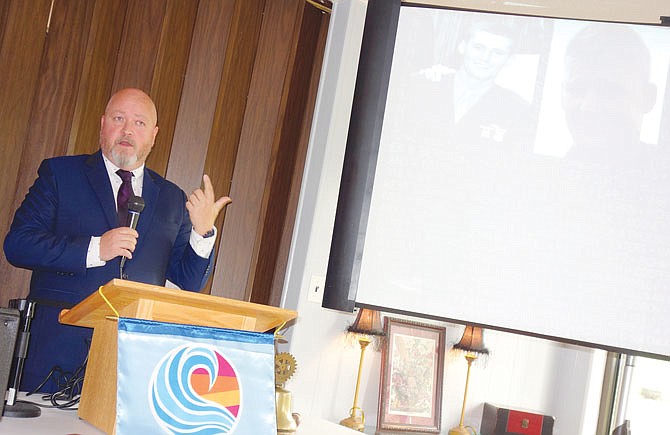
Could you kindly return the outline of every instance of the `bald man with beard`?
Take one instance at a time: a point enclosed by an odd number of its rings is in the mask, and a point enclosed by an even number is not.
[[[72,373],[85,361],[92,333],[90,329],[63,325],[58,322],[58,314],[62,309],[71,307],[114,278],[120,278],[121,260],[125,258],[124,275],[129,280],[164,286],[167,280],[184,290],[197,291],[203,288],[211,271],[216,233],[214,223],[219,213],[231,200],[227,197],[216,199],[209,176],[203,175],[204,188],[195,190],[189,197],[176,185],[144,166],[158,132],[156,107],[150,97],[141,90],[131,88],[118,91],[110,98],[100,122],[100,150],[94,154],[49,158],[41,163],[36,180],[16,212],[4,245],[6,257],[12,265],[33,271],[28,299],[36,302],[28,352],[20,390],[31,391],[38,387],[45,392],[60,389],[53,376],[42,385],[50,373]],[[130,228],[117,211],[118,191],[123,182],[123,174],[128,175],[134,195],[143,197],[145,205],[136,229]]]

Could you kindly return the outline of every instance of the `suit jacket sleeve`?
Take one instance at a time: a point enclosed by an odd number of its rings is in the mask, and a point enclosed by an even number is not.
[[[90,236],[66,234],[55,232],[58,205],[57,182],[48,160],[44,160],[39,168],[37,179],[17,211],[4,243],[5,254],[9,262],[15,266],[30,269],[39,269],[53,271],[64,271],[82,273],[86,267],[86,258]]]

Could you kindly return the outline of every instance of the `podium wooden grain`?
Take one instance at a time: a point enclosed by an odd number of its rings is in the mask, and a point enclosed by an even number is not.
[[[121,317],[141,319],[190,325],[215,327],[260,332],[265,332],[280,326],[297,317],[297,312],[280,308],[247,302],[123,280],[114,279],[71,309],[61,311],[59,322],[70,325],[94,328],[93,336],[78,413],[79,417],[109,434],[115,434],[117,365],[117,325],[115,309]]]

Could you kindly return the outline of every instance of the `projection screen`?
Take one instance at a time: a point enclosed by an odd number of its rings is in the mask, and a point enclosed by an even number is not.
[[[670,31],[668,27],[518,16],[459,10],[402,6],[399,19],[369,207],[361,255],[354,280],[356,304],[561,339],[611,349],[670,358],[670,92],[667,88],[670,58]]]

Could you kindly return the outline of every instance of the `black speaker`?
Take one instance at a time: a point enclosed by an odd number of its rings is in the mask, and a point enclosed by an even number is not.
[[[0,390],[3,394],[0,397],[0,416],[5,407],[5,394],[7,390],[10,372],[12,365],[15,345],[19,329],[20,317],[19,310],[11,308],[0,308]]]

